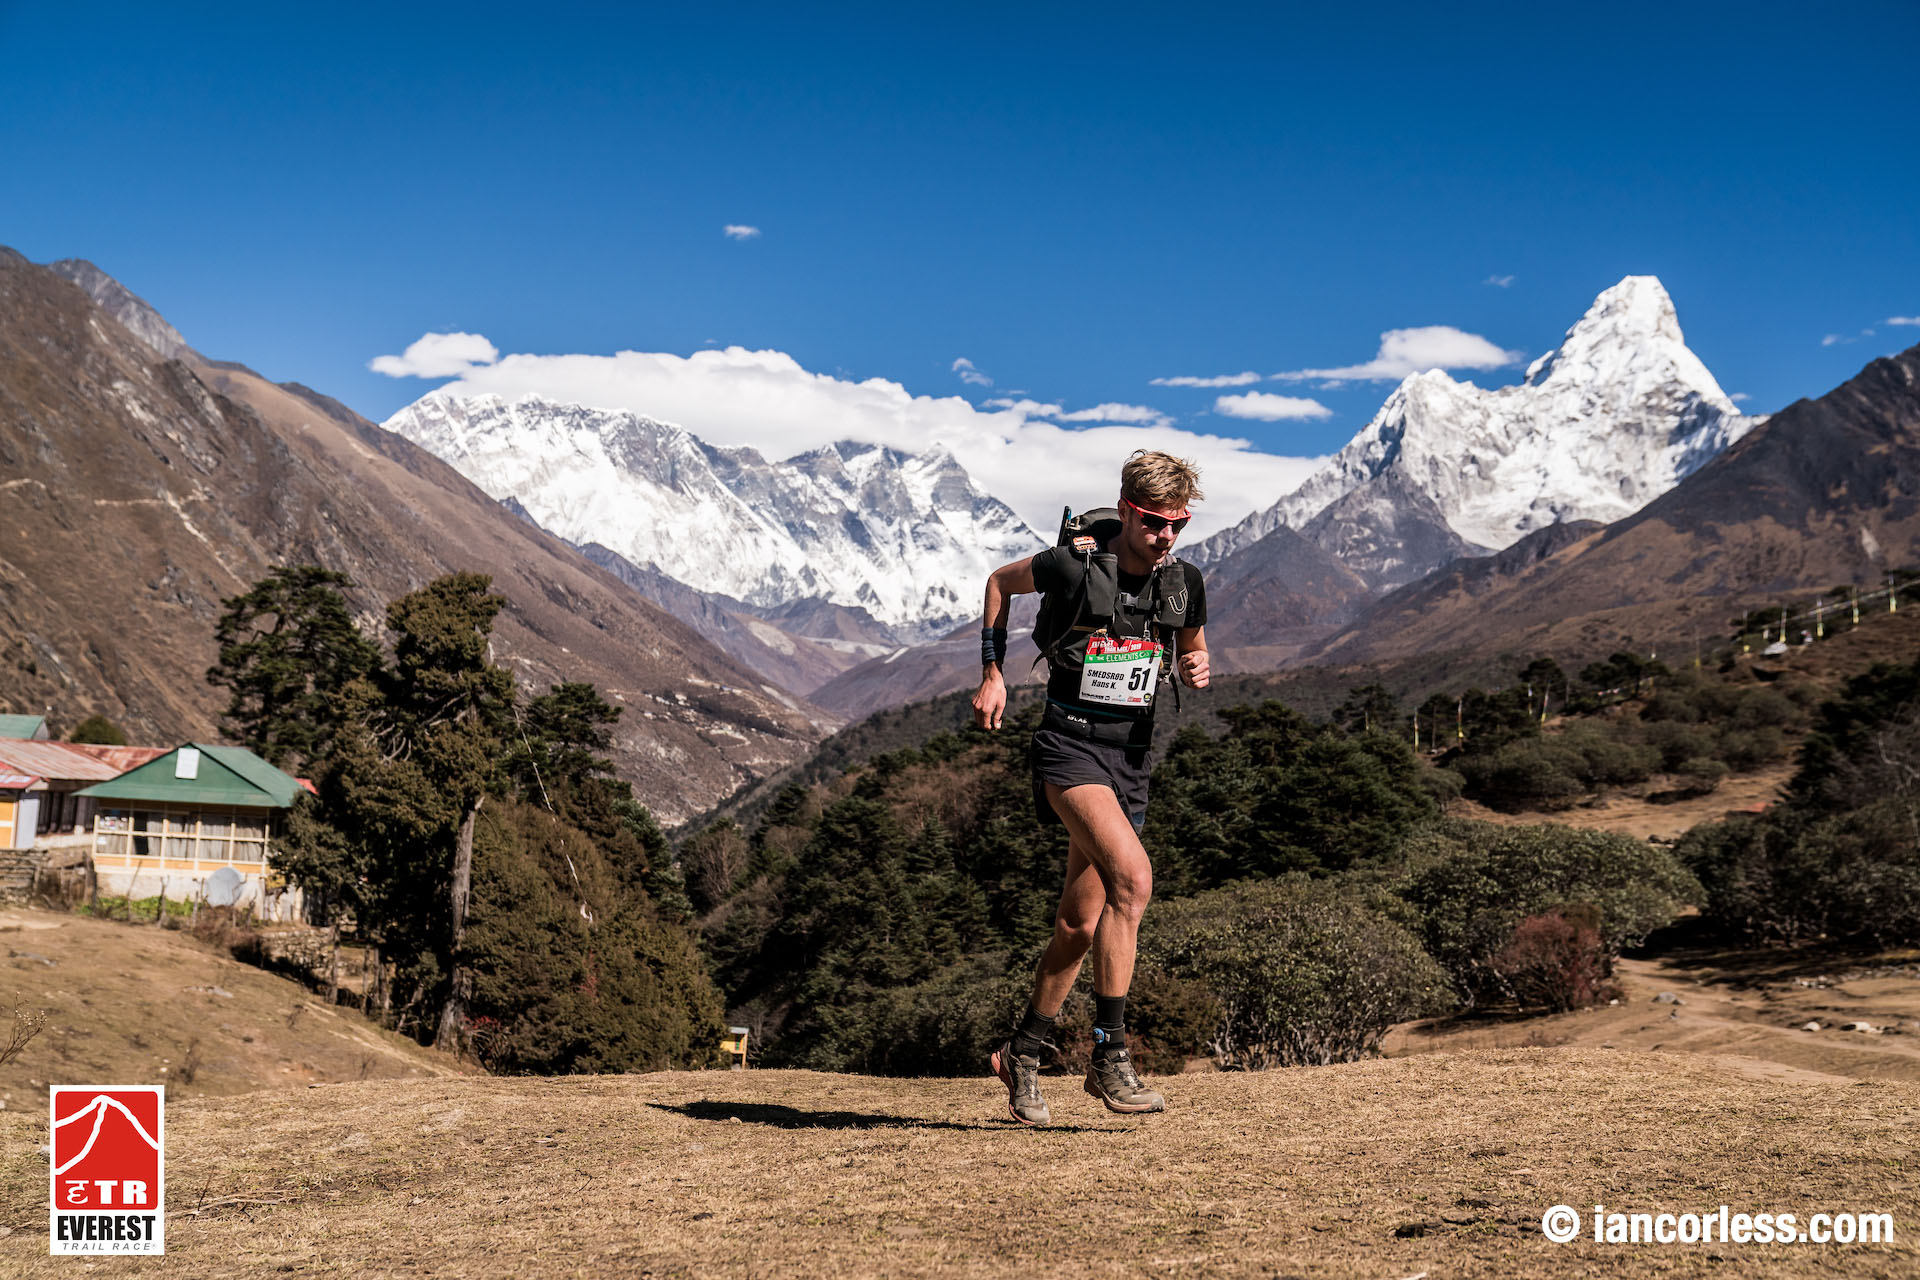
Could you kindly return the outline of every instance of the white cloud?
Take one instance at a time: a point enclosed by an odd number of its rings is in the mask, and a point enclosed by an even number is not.
[[[998,398],[985,401],[983,407],[1017,412],[1025,417],[1040,418],[1059,418],[1065,411],[1062,405],[1040,402],[1027,398]]]
[[[1513,274],[1506,275],[1491,275],[1484,280],[1484,284],[1506,289],[1510,287],[1516,278]]]
[[[1321,379],[1336,380],[1397,381],[1409,375],[1432,369],[1495,369],[1519,363],[1524,357],[1523,352],[1503,350],[1484,337],[1449,326],[1427,326],[1386,331],[1381,336],[1380,348],[1371,362],[1338,368],[1299,370],[1272,375],[1276,380],[1297,381]]]
[[[1249,385],[1261,381],[1263,376],[1252,372],[1243,372],[1238,374],[1209,377],[1183,376],[1157,378],[1151,379],[1149,385],[1171,387],[1214,388]]]
[[[1883,322],[1889,325],[1904,326],[1920,326],[1920,316],[1890,316]]]
[[[1256,451],[1248,440],[1181,429],[1165,420],[1115,423],[1116,413],[1141,407],[1106,404],[1087,411],[1109,424],[1079,427],[1043,419],[1068,417],[1058,404],[998,401],[977,408],[963,397],[915,395],[887,379],[848,380],[809,371],[784,352],[730,347],[685,355],[624,351],[608,356],[510,354],[490,365],[468,367],[435,395],[543,396],[552,400],[627,410],[674,422],[716,446],[752,446],[777,459],[850,438],[920,453],[944,445],[984,487],[1044,533],[1052,530],[1063,502],[1082,508],[1111,502],[1122,460],[1135,448],[1161,449],[1197,461],[1209,500],[1197,507],[1189,541],[1226,527],[1293,490],[1323,459],[1279,456]]]
[[[1826,347],[1849,344],[1857,339],[1833,333],[1829,333],[1822,338],[1820,345]]]
[[[723,227],[723,235],[730,239],[737,240],[746,240],[760,237],[762,233],[760,227],[742,224],[728,224]]]
[[[1105,403],[1087,409],[1050,415],[1067,422],[1096,422],[1147,425],[1157,425],[1169,423],[1171,419],[1160,411],[1147,406],[1118,403]]]
[[[1220,396],[1216,399],[1214,411],[1225,416],[1270,422],[1284,420],[1323,419],[1332,416],[1332,411],[1316,400],[1309,398],[1284,396],[1265,392],[1253,392],[1237,395]]]
[[[1739,403],[1750,401],[1752,398],[1751,394],[1743,392],[1737,392],[1729,394],[1729,399],[1734,402]]]
[[[964,383],[990,388],[994,383],[993,379],[979,370],[969,359],[963,357],[955,360],[951,367]]]
[[[427,333],[410,345],[399,356],[385,355],[374,358],[368,366],[371,370],[393,377],[443,378],[460,375],[475,366],[491,364],[500,356],[497,348],[482,335],[461,332]]]

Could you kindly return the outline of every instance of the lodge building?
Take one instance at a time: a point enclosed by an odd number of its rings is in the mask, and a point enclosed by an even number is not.
[[[238,902],[269,918],[291,918],[300,914],[300,894],[271,869],[273,846],[281,832],[285,814],[306,786],[244,748],[190,742],[77,794],[96,806],[92,826],[92,863],[101,891],[141,899],[164,891],[168,897],[200,897],[211,874],[229,866],[242,878]]]
[[[173,749],[68,743],[50,740],[43,716],[0,714],[0,891],[27,892],[43,873],[87,878],[89,891],[138,899],[161,895],[177,901],[204,897],[209,878],[226,867],[234,873],[221,878],[229,890],[236,875],[241,885],[235,903],[273,919],[297,918],[302,909],[302,897],[272,867],[275,844],[283,832],[285,812],[310,784],[293,778],[244,748],[189,742]]]

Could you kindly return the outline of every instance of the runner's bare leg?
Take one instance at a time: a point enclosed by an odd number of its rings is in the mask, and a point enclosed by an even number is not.
[[[1104,901],[1094,939],[1095,991],[1097,995],[1116,996],[1128,994],[1134,967],[1139,921],[1151,896],[1152,872],[1147,854],[1112,788],[1095,783],[1064,788],[1047,782],[1045,794],[1067,827],[1074,845],[1084,850],[1103,886]]]
[[[1053,936],[1042,955],[1036,975],[1031,1004],[1036,1011],[1048,1017],[1057,1016],[1079,973],[1082,961],[1093,943],[1106,899],[1102,878],[1090,862],[1079,839],[1071,838],[1069,856],[1062,895],[1058,906]]]

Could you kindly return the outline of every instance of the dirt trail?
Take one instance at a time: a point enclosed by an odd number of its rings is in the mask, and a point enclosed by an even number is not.
[[[1736,1069],[1777,1078],[1920,1082],[1920,953],[1899,953],[1863,961],[1806,951],[1738,952],[1693,950],[1656,958],[1621,960],[1615,975],[1623,990],[1620,1003],[1558,1015],[1521,1018],[1451,1018],[1408,1024],[1391,1031],[1382,1048],[1391,1056],[1521,1046],[1547,1046],[1696,1054],[1722,1059]],[[1845,1031],[1846,1025],[1865,1022],[1873,1032]],[[1662,994],[1674,996],[1678,1003],[1661,1002]]]
[[[1791,766],[1782,766],[1727,778],[1712,793],[1657,803],[1616,790],[1572,809],[1547,813],[1501,813],[1469,800],[1457,799],[1447,805],[1449,815],[1504,825],[1560,824],[1615,832],[1641,838],[1677,839],[1697,823],[1722,820],[1733,814],[1755,812],[1776,802],[1785,783],[1793,776]]]

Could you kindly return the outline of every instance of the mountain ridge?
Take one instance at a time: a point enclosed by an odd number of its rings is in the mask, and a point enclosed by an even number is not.
[[[1191,549],[1192,559],[1207,565],[1254,544],[1282,524],[1308,533],[1381,588],[1403,585],[1460,554],[1484,554],[1510,545],[1532,530],[1567,519],[1621,519],[1668,489],[1761,421],[1741,414],[1685,342],[1672,299],[1655,276],[1630,276],[1602,292],[1555,349],[1534,360],[1520,383],[1488,391],[1435,369],[1409,375],[1396,387],[1370,422],[1319,471],[1273,505]],[[1315,519],[1343,502],[1351,509],[1333,528]],[[1417,496],[1432,508],[1409,522],[1405,507]]]
[[[952,587],[1042,546],[1044,541],[1000,501],[981,491],[945,447],[914,456],[893,448],[842,440],[773,461],[751,446],[717,447],[680,426],[636,413],[563,403],[532,394],[510,401],[495,395],[457,397],[436,390],[397,412],[383,425],[449,462],[497,499],[512,496],[545,528],[577,546],[597,542],[641,569],[656,571],[697,590],[768,610],[812,599],[865,610],[904,639],[933,638],[964,618],[972,605]]]
[[[1310,661],[1347,662],[1390,659],[1444,645],[1556,647],[1585,653],[1630,640],[1641,647],[1667,646],[1726,628],[1728,615],[1787,596],[1824,592],[1840,584],[1877,584],[1891,570],[1920,564],[1920,351],[1920,345],[1870,363],[1851,379],[1816,399],[1801,399],[1778,412],[1645,507],[1605,527],[1550,526],[1486,561],[1460,561],[1375,602],[1305,656]]]

